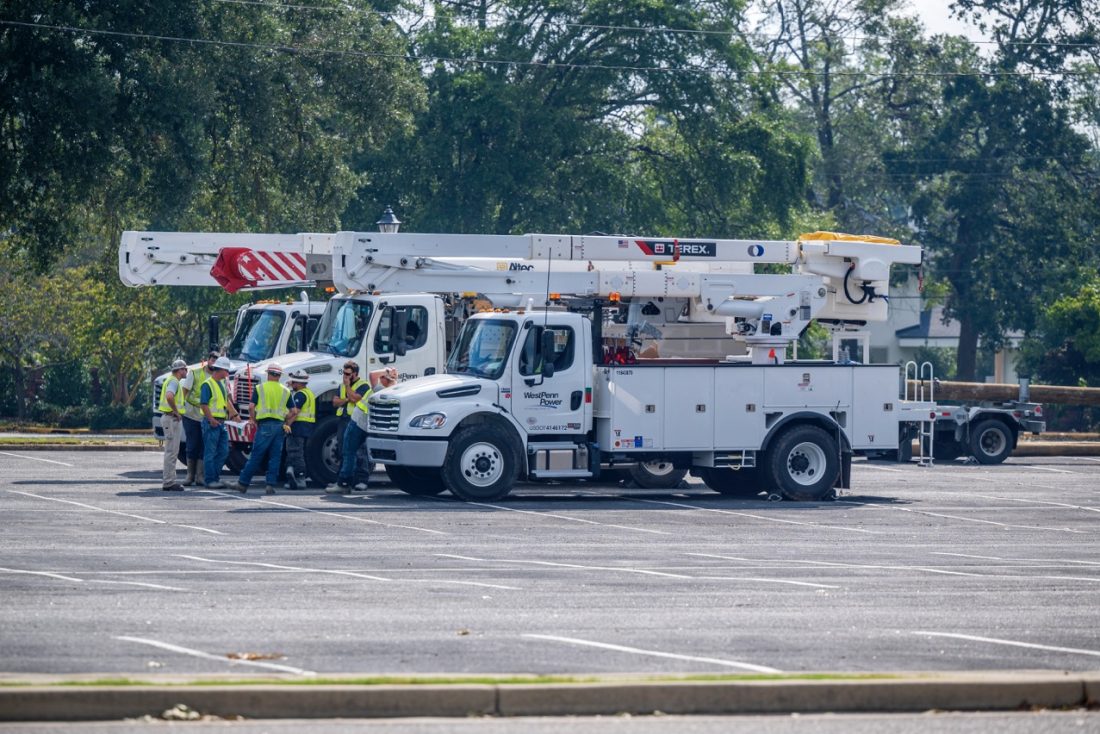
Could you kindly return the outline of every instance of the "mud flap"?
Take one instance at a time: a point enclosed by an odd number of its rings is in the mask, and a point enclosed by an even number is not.
[[[847,451],[841,452],[841,464],[836,483],[834,486],[835,489],[850,489],[851,475],[852,453]]]

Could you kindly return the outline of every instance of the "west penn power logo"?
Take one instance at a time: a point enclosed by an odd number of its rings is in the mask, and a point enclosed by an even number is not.
[[[644,254],[651,256],[674,258],[689,256],[698,257],[716,257],[716,242],[703,241],[653,240],[634,240]]]

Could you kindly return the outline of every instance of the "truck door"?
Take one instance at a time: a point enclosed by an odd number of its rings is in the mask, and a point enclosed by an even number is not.
[[[392,366],[397,369],[400,381],[433,374],[438,370],[438,359],[437,350],[428,348],[431,322],[429,310],[426,306],[417,304],[397,304],[385,306],[377,323],[372,345],[373,349],[368,359],[369,370]],[[397,345],[400,340],[403,350]]]
[[[585,376],[591,370],[584,358],[583,344],[573,325],[555,324],[552,320],[544,326],[531,321],[525,322],[523,331],[517,340],[516,357],[512,361],[512,410],[515,417],[529,433],[572,434],[584,434],[586,403],[588,399]]]

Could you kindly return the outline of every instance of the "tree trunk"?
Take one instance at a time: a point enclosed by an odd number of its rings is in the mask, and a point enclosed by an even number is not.
[[[958,381],[974,381],[976,377],[976,368],[978,335],[973,322],[973,318],[966,314],[959,314],[960,330],[957,352],[957,359],[956,376]]]

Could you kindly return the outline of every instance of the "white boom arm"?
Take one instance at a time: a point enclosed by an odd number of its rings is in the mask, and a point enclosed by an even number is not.
[[[333,234],[315,234],[185,233],[125,231],[119,247],[119,275],[123,283],[132,286],[166,285],[179,286],[221,286],[229,291],[308,286],[331,279]]]
[[[483,295],[498,306],[520,306],[530,298],[541,304],[548,294],[586,298],[616,297],[683,298],[693,303],[696,311],[748,320],[750,341],[778,337],[777,344],[794,340],[810,320],[865,321],[885,320],[890,265],[921,263],[921,249],[879,239],[817,233],[796,241],[643,238],[608,236],[533,235],[503,236],[428,234],[394,234],[339,232],[334,239],[334,280],[342,289],[387,292],[419,291]],[[787,263],[794,269],[790,275],[715,272],[722,263]],[[498,258],[497,269],[464,265],[463,258]],[[627,269],[619,261],[649,262],[650,270]]]

